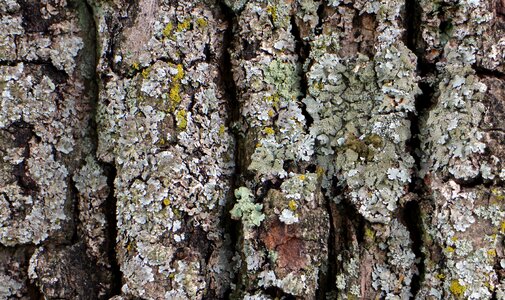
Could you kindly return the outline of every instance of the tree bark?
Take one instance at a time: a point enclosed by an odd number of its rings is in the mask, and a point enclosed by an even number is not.
[[[387,0],[377,1],[317,0],[213,0],[191,1],[161,0],[2,0],[0,8],[0,299],[493,299],[505,299],[505,2],[501,0]]]

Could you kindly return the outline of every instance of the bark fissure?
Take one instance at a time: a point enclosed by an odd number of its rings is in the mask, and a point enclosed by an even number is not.
[[[410,298],[414,300],[421,287],[425,272],[425,263],[424,265],[425,256],[422,250],[423,246],[423,241],[422,236],[423,232],[421,214],[418,199],[414,199],[414,200],[407,203],[403,209],[403,218],[408,231],[409,231],[411,242],[412,240],[412,250],[416,257],[419,261],[415,264],[419,272],[412,277],[411,286],[411,291],[412,297]]]
[[[328,251],[327,255],[326,270],[320,270],[320,273],[318,275],[318,287],[316,291],[316,299],[326,299],[327,295],[332,292],[336,292],[335,279],[336,281],[337,261],[336,236],[336,230],[334,221],[336,217],[333,210],[337,210],[335,203],[332,203],[332,200],[325,196],[325,207],[328,214],[329,222],[329,232],[327,242]]]
[[[91,86],[92,93],[90,101],[93,106],[91,111],[92,115],[91,122],[91,136],[95,158],[103,169],[106,177],[109,190],[107,197],[103,205],[107,228],[106,235],[106,254],[110,267],[111,277],[112,275],[111,286],[108,295],[110,297],[121,294],[122,274],[117,260],[116,251],[116,242],[118,233],[117,226],[117,213],[116,215],[117,200],[115,196],[115,188],[114,181],[117,175],[117,171],[114,165],[99,160],[96,156],[96,150],[98,146],[98,141],[99,129],[96,121],[99,102],[99,93],[102,85],[99,83],[100,77],[98,73],[98,57],[99,53],[98,44],[98,30],[94,15],[94,8],[87,0],[83,1],[85,7],[85,11],[92,26],[88,32],[90,45],[88,46],[94,58],[92,72],[89,79]]]
[[[234,196],[233,191],[240,186],[241,182],[242,167],[240,163],[242,156],[241,148],[239,144],[240,138],[238,131],[234,127],[239,120],[240,114],[240,106],[238,101],[236,85],[233,76],[231,56],[230,52],[232,47],[233,37],[233,28],[236,21],[236,14],[226,4],[220,1],[220,9],[227,23],[227,27],[223,34],[223,43],[219,69],[222,89],[224,90],[224,96],[228,102],[228,112],[227,127],[230,128],[234,139],[234,176],[231,177],[230,190],[227,201],[225,205],[225,213],[222,215],[221,220],[224,231],[230,238],[230,250],[234,253],[239,252],[239,247],[240,227],[238,221],[232,219],[230,212],[234,205]],[[233,291],[230,287],[224,294],[226,298],[230,298]],[[235,274],[232,279],[234,284],[238,284],[239,274]]]
[[[505,73],[501,72],[497,70],[491,70],[475,64],[471,66],[472,67],[477,75],[477,76],[482,77],[492,77],[500,79],[505,81]]]
[[[314,32],[316,35],[320,35],[321,34],[323,30],[323,26],[325,13],[325,7],[326,9],[325,1],[321,1],[320,5],[319,5],[317,10],[318,22],[314,30]]]
[[[435,65],[424,60],[425,46],[423,42],[421,28],[422,20],[421,16],[422,8],[419,0],[406,0],[405,4],[406,34],[406,46],[417,56],[417,66],[416,71],[421,78],[418,84],[422,94],[416,96],[414,102],[415,108],[415,112],[409,113],[410,127],[410,138],[407,143],[408,151],[415,161],[414,168],[409,186],[409,192],[413,194],[409,202],[405,204],[402,209],[403,221],[409,233],[412,244],[412,251],[415,255],[417,259],[416,266],[419,272],[413,276],[410,288],[413,300],[421,289],[422,282],[425,275],[425,255],[423,252],[423,230],[419,200],[426,193],[427,187],[423,179],[420,174],[422,161],[422,154],[420,137],[422,122],[429,112],[430,108],[434,105],[433,100],[434,89],[426,78],[436,72]]]
[[[313,123],[313,119],[311,115],[307,112],[306,108],[306,104],[301,101],[303,99],[307,96],[308,87],[308,83],[306,73],[306,61],[311,51],[310,44],[304,41],[301,36],[300,31],[296,22],[296,18],[293,14],[290,19],[291,25],[291,33],[295,40],[295,52],[298,56],[298,60],[300,65],[300,95],[297,100],[301,103],[300,106],[302,113],[305,118],[305,127],[307,131]]]
[[[117,259],[116,252],[116,242],[118,233],[117,226],[117,216],[116,212],[117,200],[115,196],[114,180],[115,180],[117,174],[117,170],[112,164],[102,163],[102,166],[106,172],[107,180],[107,184],[109,188],[109,194],[105,203],[105,212],[107,223],[107,254],[110,265],[110,270],[112,274],[112,284],[110,292],[110,296],[121,295],[122,275]]]

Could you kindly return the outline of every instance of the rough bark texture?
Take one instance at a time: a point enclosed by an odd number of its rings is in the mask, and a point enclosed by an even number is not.
[[[129,0],[0,0],[0,299],[498,299],[505,299],[505,1],[501,0],[255,0]]]

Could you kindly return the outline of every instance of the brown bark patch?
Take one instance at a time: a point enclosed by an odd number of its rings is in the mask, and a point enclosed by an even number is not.
[[[262,240],[267,248],[267,249],[277,252],[276,271],[280,276],[284,276],[291,272],[297,271],[306,267],[307,260],[304,254],[305,252],[305,246],[304,241],[297,237],[295,225],[286,225],[277,220],[272,222],[267,231],[262,234]]]

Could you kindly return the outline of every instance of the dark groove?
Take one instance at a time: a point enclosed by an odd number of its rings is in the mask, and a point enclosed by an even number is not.
[[[111,276],[111,287],[109,291],[109,297],[121,294],[122,278],[122,274],[117,260],[115,247],[118,233],[117,228],[117,219],[116,215],[117,203],[115,196],[115,192],[114,181],[117,175],[117,170],[113,164],[102,162],[97,160],[104,171],[107,178],[107,185],[109,188],[109,193],[104,204],[104,208],[107,225],[106,251],[110,266]],[[89,79],[90,85],[91,102],[93,106],[92,112],[93,116],[90,125],[92,129],[90,134],[93,142],[93,149],[95,152],[98,144],[97,110],[99,98],[100,77],[97,71],[99,51],[97,47],[98,43],[98,37],[97,26],[95,22],[93,8],[88,1],[83,1],[92,27],[89,31],[89,41],[92,45],[93,51],[90,55],[94,55],[94,65]]]
[[[29,299],[34,300],[44,299],[44,298],[40,290],[35,283],[30,280],[27,275],[26,284],[28,296]],[[28,267],[30,259],[33,255],[37,247],[29,245],[31,246],[27,246],[27,248],[25,252],[25,257],[27,264],[26,270]]]
[[[334,223],[333,221],[336,216],[334,214],[332,209],[332,205],[334,206],[336,205],[331,203],[332,200],[325,196],[325,207],[328,214],[329,226],[329,231],[327,243],[328,251],[326,261],[326,269],[324,274],[322,274],[323,270],[320,270],[318,276],[318,287],[316,291],[316,299],[326,299],[326,295],[336,290],[335,281],[336,283],[337,269],[337,256],[335,244],[336,240],[336,235]]]
[[[109,188],[109,194],[105,202],[105,213],[107,224],[107,240],[106,247],[112,275],[112,283],[110,293],[110,297],[121,294],[122,278],[122,273],[117,260],[116,251],[116,243],[118,234],[117,223],[117,217],[116,213],[117,209],[117,199],[115,196],[115,190],[114,181],[117,175],[117,169],[111,164],[102,163],[107,179],[107,184]]]
[[[412,250],[417,258],[420,258],[420,262],[416,264],[418,270],[418,274],[413,275],[410,288],[411,288],[412,298],[414,300],[421,287],[421,284],[424,280],[426,269],[424,262],[426,257],[422,250],[423,244],[423,230],[420,205],[416,200],[408,202],[403,209],[403,216],[404,224],[409,232],[410,238],[412,241]]]
[[[435,88],[426,78],[437,73],[435,63],[427,61],[424,56],[426,49],[426,45],[422,37],[422,8],[419,0],[405,0],[404,26],[406,27],[406,45],[417,57],[417,68],[416,73],[422,78],[418,85],[421,90],[421,94],[415,96],[415,112],[410,112],[408,115],[410,122],[411,137],[406,144],[407,150],[414,159],[415,163],[411,182],[409,185],[409,192],[413,194],[413,200],[407,203],[400,211],[403,218],[403,222],[409,233],[412,244],[412,250],[418,260],[416,266],[418,270],[418,274],[414,274],[410,286],[410,290],[412,295],[411,299],[415,299],[421,288],[425,275],[426,270],[425,261],[426,255],[422,252],[423,244],[423,222],[419,203],[420,195],[426,194],[428,189],[424,180],[420,176],[421,165],[423,156],[420,137],[423,120],[428,113],[435,105]]]
[[[305,67],[305,64],[311,50],[309,43],[304,42],[301,36],[300,31],[296,22],[296,18],[293,14],[290,19],[291,23],[291,33],[295,40],[295,51],[298,56],[298,61],[300,65],[300,70],[299,74],[300,78],[300,91],[301,95],[297,98],[303,115],[306,121],[305,125],[307,130],[310,128],[314,121],[311,115],[307,112],[306,108],[306,104],[301,101],[306,97],[308,90],[308,84]]]
[[[34,196],[40,192],[40,188],[35,180],[32,179],[29,174],[30,174],[28,169],[26,159],[30,158],[30,147],[29,142],[33,137],[37,137],[35,134],[33,125],[30,124],[23,121],[18,121],[13,123],[8,127],[6,131],[10,133],[14,136],[14,145],[17,147],[23,147],[23,156],[25,159],[20,163],[14,166],[12,172],[16,180],[19,187],[21,187],[21,193],[24,195],[29,195]]]
[[[314,30],[314,34],[317,35],[318,35],[322,34],[323,28],[323,23],[325,6],[324,1],[322,1],[317,10],[318,22]]]
[[[297,298],[296,297],[290,294],[285,292],[281,289],[280,288],[271,286],[262,291],[264,292],[264,294],[268,295],[273,299],[291,300],[295,300]]]
[[[419,26],[421,23],[421,10],[420,3],[416,0],[406,0],[405,3],[405,21],[404,21],[406,29],[406,45],[416,56],[421,57],[423,49],[419,47],[421,39],[420,33],[421,34]]]
[[[220,221],[226,235],[229,235],[231,250],[235,253],[240,252],[240,222],[232,219],[229,212],[233,207],[235,203],[234,190],[241,185],[241,181],[242,167],[240,163],[243,154],[240,147],[239,148],[241,139],[238,132],[232,127],[239,121],[240,115],[240,104],[238,101],[237,88],[233,77],[231,52],[234,37],[233,26],[237,22],[235,12],[221,0],[219,6],[224,18],[227,23],[227,27],[223,35],[223,48],[219,62],[220,82],[221,87],[224,91],[224,96],[228,102],[228,115],[227,126],[234,138],[234,173],[231,179],[230,186],[230,191],[224,208],[225,212],[222,216]],[[230,287],[224,294],[224,299],[232,299],[234,292]],[[235,274],[233,280],[233,284],[239,285],[240,281],[239,274]]]
[[[490,70],[476,64],[475,63],[472,67],[477,75],[477,76],[482,77],[492,77],[497,78],[501,80],[505,81],[505,73],[495,70]]]

